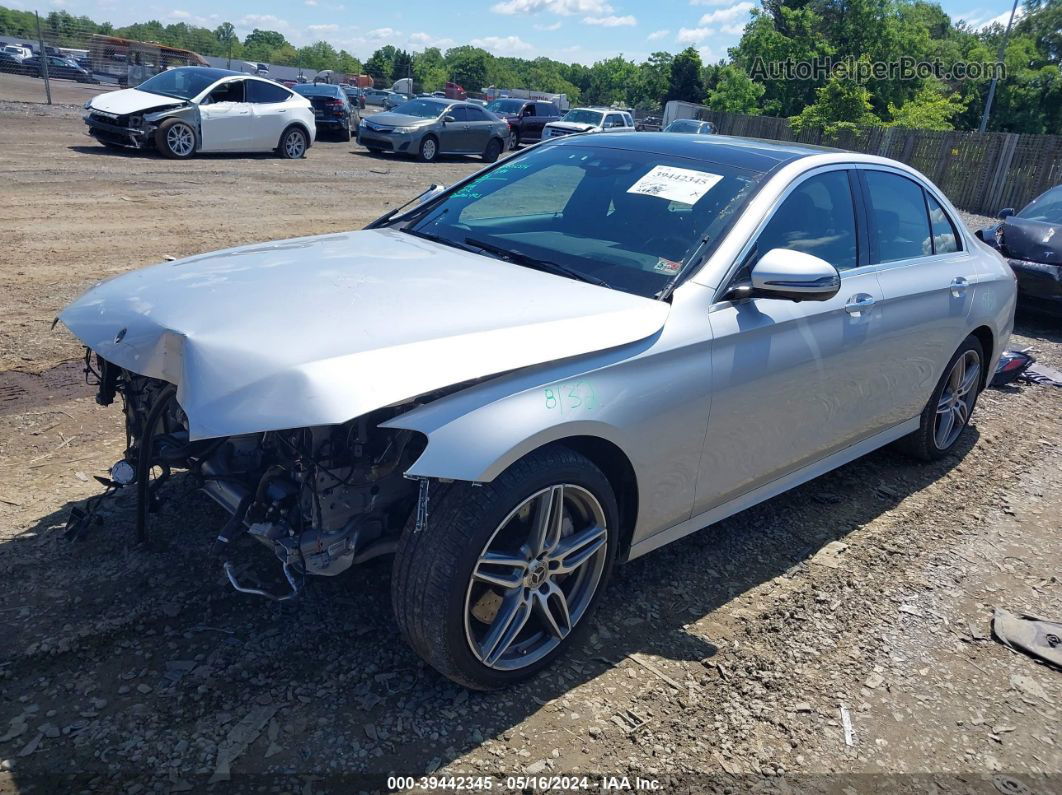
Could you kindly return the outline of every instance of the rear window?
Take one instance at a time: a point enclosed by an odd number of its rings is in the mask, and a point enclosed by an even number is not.
[[[338,86],[327,84],[297,84],[293,89],[302,96],[321,96],[341,98],[345,96]]]

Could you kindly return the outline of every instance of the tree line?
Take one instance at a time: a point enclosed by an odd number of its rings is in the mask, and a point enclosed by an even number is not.
[[[949,75],[910,78],[900,75],[829,74],[783,79],[757,76],[756,63],[844,62],[850,64],[894,63],[903,58],[948,66],[958,63],[995,64],[1005,37],[1002,24],[979,29],[951,19],[938,4],[924,0],[763,0],[760,8],[753,9],[738,44],[719,62],[705,64],[694,46],[677,53],[655,52],[639,63],[620,54],[588,66],[541,57],[532,59],[497,56],[472,45],[412,52],[386,44],[364,61],[324,40],[298,48],[279,32],[255,29],[241,40],[228,21],[213,30],[180,22],[165,25],[155,20],[118,28],[58,10],[41,19],[46,39],[60,46],[82,46],[90,33],[102,33],[186,48],[201,54],[319,70],[371,74],[381,86],[411,76],[419,91],[439,90],[450,79],[473,91],[488,86],[566,93],[573,102],[659,110],[671,98],[705,104],[717,110],[788,117],[797,129],[810,124],[836,130],[848,125],[892,125],[942,130],[976,129],[990,78],[960,80]],[[1002,53],[1007,77],[998,84],[989,130],[1062,134],[1062,0],[1026,0]],[[36,38],[33,13],[0,7],[0,34]]]

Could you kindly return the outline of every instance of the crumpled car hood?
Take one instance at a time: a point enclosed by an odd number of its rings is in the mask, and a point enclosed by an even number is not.
[[[105,93],[98,95],[91,100],[90,105],[92,109],[119,115],[184,104],[183,100],[143,91],[134,88],[130,88]]]
[[[97,284],[65,309],[59,319],[79,339],[105,359],[131,371],[178,384],[178,401],[188,416],[192,439],[337,423],[445,387],[519,368],[614,347],[643,339],[662,329],[669,304],[534,270],[387,229],[293,239],[241,247],[147,267]]]
[[[1014,258],[1049,264],[1062,264],[1062,224],[1052,224],[1047,222],[1020,218],[1012,215],[1003,222],[1003,246],[1007,254]]]

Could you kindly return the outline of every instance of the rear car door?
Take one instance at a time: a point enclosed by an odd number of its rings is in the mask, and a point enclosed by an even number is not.
[[[862,239],[858,184],[848,165],[820,168],[797,179],[784,193],[738,260],[740,264],[728,284],[746,283],[755,260],[775,247],[813,254],[835,265],[841,276],[841,289],[829,301],[795,301],[755,297],[727,300],[725,285],[707,314],[713,337],[711,356],[712,385],[710,415],[694,511],[700,513],[794,471],[886,428],[881,409],[884,383],[877,366],[887,343],[883,340],[882,293]]]
[[[495,123],[483,109],[473,106],[465,106],[465,110],[468,118],[468,151],[479,154],[483,152],[495,131]]]
[[[253,121],[251,104],[246,101],[245,92],[246,81],[242,79],[228,81],[214,88],[200,107],[202,143],[202,151],[245,151],[253,148]]]
[[[249,79],[246,83],[246,97],[252,110],[253,139],[252,143],[255,149],[270,150],[278,146],[282,132],[292,119],[289,104],[294,95],[284,87],[270,82]]]
[[[979,276],[976,257],[964,249],[965,243],[958,231],[958,220],[951,217],[937,196],[918,181],[900,171],[877,166],[859,166],[858,171],[866,203],[870,262],[876,265],[884,296],[884,331],[890,346],[882,365],[892,399],[892,417],[897,423],[920,414],[948,360],[969,332],[968,321]]]

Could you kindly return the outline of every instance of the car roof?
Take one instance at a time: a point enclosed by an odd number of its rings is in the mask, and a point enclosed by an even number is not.
[[[633,132],[602,135],[574,135],[550,140],[550,145],[594,146],[601,148],[624,149],[670,155],[723,164],[758,172],[766,172],[784,164],[807,156],[844,151],[839,149],[787,142],[719,135],[705,136],[685,136],[659,132]]]

